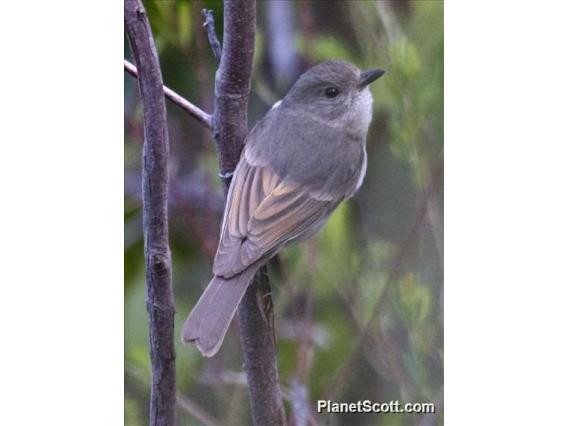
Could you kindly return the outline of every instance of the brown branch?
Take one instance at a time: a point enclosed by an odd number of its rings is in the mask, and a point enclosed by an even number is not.
[[[187,112],[194,118],[206,127],[211,129],[211,115],[206,113],[174,91],[164,85],[163,90],[164,95],[175,104]],[[138,79],[138,72],[136,66],[124,59],[124,68],[128,73]]]
[[[238,310],[238,314],[241,343],[250,396],[253,421],[255,426],[264,425],[286,425],[286,418],[282,398],[277,367],[274,316],[270,288],[266,266],[264,266],[256,273],[253,284],[248,288]]]
[[[169,145],[162,77],[152,33],[145,10],[140,0],[126,0],[124,4],[124,13],[127,32],[134,58],[139,70],[139,87],[143,105],[144,117],[144,135],[142,182],[143,190],[143,220],[147,292],[146,301],[149,320],[150,356],[152,371],[150,406],[150,425],[171,426],[175,425],[176,391],[175,387],[174,300],[171,279],[171,257],[168,238],[167,198],[168,182],[168,165]]]
[[[216,73],[215,86],[215,111],[212,118],[213,130],[218,149],[219,162],[221,174],[226,177],[230,177],[238,162],[245,138],[248,132],[247,123],[247,111],[250,89],[256,20],[255,2],[251,0],[224,0],[224,26],[223,49],[219,68]]]
[[[255,39],[256,11],[255,0],[224,0],[224,21],[223,46],[219,68],[216,74],[215,89],[215,111],[213,115],[213,131],[217,146],[221,175],[228,189],[232,174],[239,160],[244,141],[248,132],[247,121],[247,109],[250,91],[250,82]],[[259,300],[266,306],[271,306],[270,292],[265,268],[261,268],[255,277],[254,284],[249,287],[238,309],[241,343],[251,402],[252,417],[254,425],[284,425],[286,422],[276,362],[276,348],[274,338],[274,324],[271,313],[261,311]],[[211,34],[213,17],[210,13],[206,18],[211,23],[207,27]]]
[[[219,41],[216,34],[215,27],[213,12],[212,10],[203,9],[201,13],[205,19],[205,21],[203,25],[207,30],[208,39],[214,55],[215,59],[219,62],[221,61],[222,49]]]

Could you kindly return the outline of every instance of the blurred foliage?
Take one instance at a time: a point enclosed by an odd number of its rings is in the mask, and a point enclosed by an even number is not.
[[[279,366],[289,417],[294,418],[290,399],[298,398],[291,383],[298,383],[306,389],[313,424],[348,425],[406,425],[443,423],[443,181],[443,1],[401,1],[287,2],[293,13],[295,33],[290,41],[296,48],[298,69],[293,70],[296,76],[312,64],[329,59],[347,59],[362,68],[381,67],[388,73],[372,87],[375,103],[375,114],[368,138],[369,165],[364,185],[354,199],[338,208],[318,237],[287,250],[269,265],[276,310]],[[177,336],[185,317],[210,279],[211,262],[216,246],[223,205],[222,187],[218,181],[216,151],[210,135],[176,106],[167,103],[171,148],[170,237],[173,260]],[[125,75],[125,424],[130,425],[146,424],[150,374],[144,272],[140,186],[141,143],[143,138],[142,115],[136,81]],[[222,37],[222,1],[146,1],[166,84],[206,110],[212,111],[215,66],[199,12],[205,7],[214,10],[218,35]],[[248,398],[235,323],[218,357],[203,359],[193,347],[177,346],[178,390],[223,425],[250,424]],[[249,119],[251,127],[294,81],[277,85],[271,65],[270,33],[266,31],[266,11],[273,2],[258,2],[258,24]],[[316,414],[316,399],[418,402],[435,402],[438,412],[435,416],[411,415]],[[203,423],[186,409],[178,409],[179,425],[195,425]],[[125,39],[125,57],[132,58]]]

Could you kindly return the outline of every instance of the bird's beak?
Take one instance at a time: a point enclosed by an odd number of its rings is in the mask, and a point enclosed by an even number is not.
[[[365,71],[361,73],[360,78],[359,86],[361,89],[365,87],[382,76],[385,72],[384,70],[380,69],[373,69],[371,70]]]

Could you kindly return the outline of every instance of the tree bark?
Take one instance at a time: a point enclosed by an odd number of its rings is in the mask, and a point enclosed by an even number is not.
[[[238,309],[238,316],[242,350],[248,382],[252,416],[254,425],[286,425],[286,417],[282,399],[277,366],[277,354],[272,303],[266,266],[264,266],[255,274],[254,283],[248,289]]]
[[[150,353],[152,376],[149,419],[152,426],[173,426],[175,421],[176,393],[175,389],[174,300],[171,279],[171,259],[168,237],[167,197],[168,185],[168,164],[169,146],[165,104],[161,71],[152,34],[145,10],[140,0],[125,0],[125,21],[130,43],[139,74],[139,87],[143,105],[144,117],[144,140],[142,177],[143,193],[143,220],[147,293],[146,302],[149,320]]]
[[[214,136],[217,144],[221,175],[228,189],[232,174],[239,160],[245,138],[248,132],[247,115],[255,37],[256,17],[256,6],[254,0],[224,0],[224,29],[220,65],[215,77],[215,111],[212,118]],[[252,417],[254,425],[284,425],[286,421],[279,381],[276,359],[276,349],[274,337],[274,327],[271,310],[265,310],[260,306],[271,306],[270,292],[265,268],[261,268],[255,277],[254,284],[249,287],[238,309],[241,343],[251,402]]]
[[[223,176],[230,175],[238,163],[245,138],[248,132],[247,121],[247,110],[250,91],[250,81],[252,70],[256,23],[256,9],[254,0],[224,0],[224,29],[221,61],[215,77],[215,111],[213,117],[213,133],[217,144],[220,169]]]

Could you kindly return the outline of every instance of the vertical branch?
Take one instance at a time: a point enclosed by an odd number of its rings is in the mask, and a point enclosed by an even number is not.
[[[249,98],[256,25],[256,9],[254,0],[224,0],[224,28],[222,54],[220,64],[215,77],[215,110],[213,118],[213,132],[217,144],[221,174],[226,177],[230,177],[239,160],[245,137],[248,131],[247,124],[247,108]]]
[[[255,276],[253,285],[249,286],[238,309],[238,316],[242,350],[249,388],[253,421],[255,426],[266,425],[286,425],[286,419],[280,387],[277,365],[277,356],[274,323],[274,315],[270,288],[266,266],[262,266]]]
[[[203,25],[207,30],[208,40],[213,52],[213,54],[218,63],[220,62],[222,53],[220,44],[216,34],[213,12],[212,10],[203,9],[201,13],[205,20]]]
[[[255,0],[224,0],[224,29],[220,65],[215,78],[215,110],[212,122],[214,136],[217,144],[221,176],[228,188],[233,171],[239,160],[244,141],[248,132],[247,119],[247,108],[249,98],[256,25],[256,9]],[[254,284],[249,287],[238,309],[241,343],[251,402],[252,417],[255,425],[284,425],[286,421],[276,363],[276,350],[274,336],[274,325],[270,309],[263,309],[271,306],[270,292],[265,268],[261,268],[255,277]],[[211,15],[207,15],[209,38],[214,37]]]
[[[175,409],[176,403],[175,380],[174,313],[174,302],[171,281],[171,260],[168,237],[167,199],[168,181],[168,159],[169,147],[165,104],[161,71],[152,34],[144,7],[139,0],[125,0],[125,22],[132,50],[138,69],[139,85],[144,111],[144,140],[142,177],[143,185],[143,220],[147,292],[146,301],[149,318],[150,352],[152,375],[150,407],[150,425],[171,426],[175,424]]]

